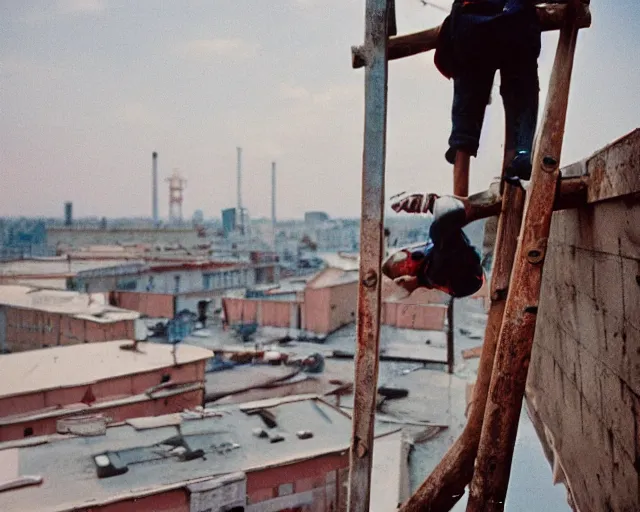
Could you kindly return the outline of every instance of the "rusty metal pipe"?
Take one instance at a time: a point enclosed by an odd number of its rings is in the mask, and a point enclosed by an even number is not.
[[[360,278],[358,294],[357,339],[355,359],[355,393],[350,454],[348,501],[348,512],[368,512],[369,508],[375,413],[379,360],[379,345],[381,302],[381,264],[384,251],[384,178],[385,172],[388,62],[387,57],[388,23],[390,11],[390,0],[366,0],[366,11],[364,55],[366,61],[365,80],[365,109],[361,212],[360,253]]]

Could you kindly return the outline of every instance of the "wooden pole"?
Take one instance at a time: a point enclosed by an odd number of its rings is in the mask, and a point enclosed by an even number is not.
[[[368,512],[369,508],[374,432],[375,412],[379,363],[379,344],[381,305],[381,264],[384,251],[384,182],[386,146],[387,82],[388,62],[387,58],[388,22],[390,11],[390,0],[366,0],[365,38],[366,58],[365,85],[365,112],[362,184],[359,282],[354,384],[355,390],[351,440],[348,497],[347,508],[349,512]]]
[[[524,217],[519,239],[502,326],[500,330],[474,473],[466,512],[503,511],[506,496],[515,441],[525,388],[538,308],[542,273],[559,175],[559,168],[578,28],[574,9],[579,7],[579,0],[574,0],[569,4],[565,24],[561,31],[540,132],[534,152],[532,180],[525,206]]]
[[[441,26],[438,26],[427,30],[390,38],[388,45],[388,60],[395,60],[430,51],[435,49]],[[554,3],[541,3],[537,8],[537,13],[543,31],[557,30],[561,28],[566,15],[567,5]],[[578,28],[588,28],[591,24],[591,14],[587,0],[578,7]],[[352,49],[352,65],[354,69],[365,67],[365,47],[355,45]]]

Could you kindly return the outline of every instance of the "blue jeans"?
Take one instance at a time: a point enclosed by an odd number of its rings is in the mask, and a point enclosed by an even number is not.
[[[489,99],[496,71],[501,71],[501,94],[505,111],[506,126],[510,128],[506,134],[506,149],[531,152],[536,129],[539,101],[539,85],[537,60],[540,53],[540,28],[533,6],[523,5],[522,0],[510,0],[503,11],[495,15],[482,15],[467,13],[462,8],[452,14],[453,59],[455,68],[452,113],[452,127],[446,159],[450,163],[454,164],[456,151],[462,149],[473,156],[477,155],[486,107]]]

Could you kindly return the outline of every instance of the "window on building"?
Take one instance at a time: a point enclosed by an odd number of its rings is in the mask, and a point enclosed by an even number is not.
[[[174,293],[179,293],[180,291],[180,284],[181,278],[179,275],[175,275],[177,276],[174,276]]]
[[[286,496],[293,494],[294,489],[293,487],[293,483],[287,483],[279,485],[278,490],[278,495],[279,497]]]
[[[213,275],[211,274],[203,274],[203,289],[208,290],[212,289],[213,285]]]

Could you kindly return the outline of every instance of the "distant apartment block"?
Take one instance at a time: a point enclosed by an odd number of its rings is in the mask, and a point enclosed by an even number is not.
[[[327,213],[319,211],[308,211],[310,212],[305,212],[304,216],[304,220],[305,224],[313,224],[325,222],[329,220],[329,216]]]
[[[74,287],[91,292],[107,292],[112,291],[170,295],[175,298],[175,311],[185,309],[196,311],[201,300],[210,300],[213,308],[219,307],[221,298],[228,289],[245,289],[257,285],[275,283],[278,278],[278,265],[276,259],[263,254],[252,254],[248,262],[184,262],[135,265],[121,265],[78,272],[74,279]]]
[[[0,219],[0,260],[9,260],[35,256],[46,256],[51,254],[52,250],[47,245],[47,234],[44,220],[20,218],[18,219]]]
[[[62,246],[73,248],[78,248],[90,245],[113,245],[131,243],[145,243],[157,245],[165,245],[178,244],[188,247],[194,247],[203,242],[202,232],[193,227],[164,227],[160,228],[146,227],[122,227],[106,228],[98,226],[85,226],[77,224],[72,226],[51,226],[47,227],[48,244],[55,247]]]

